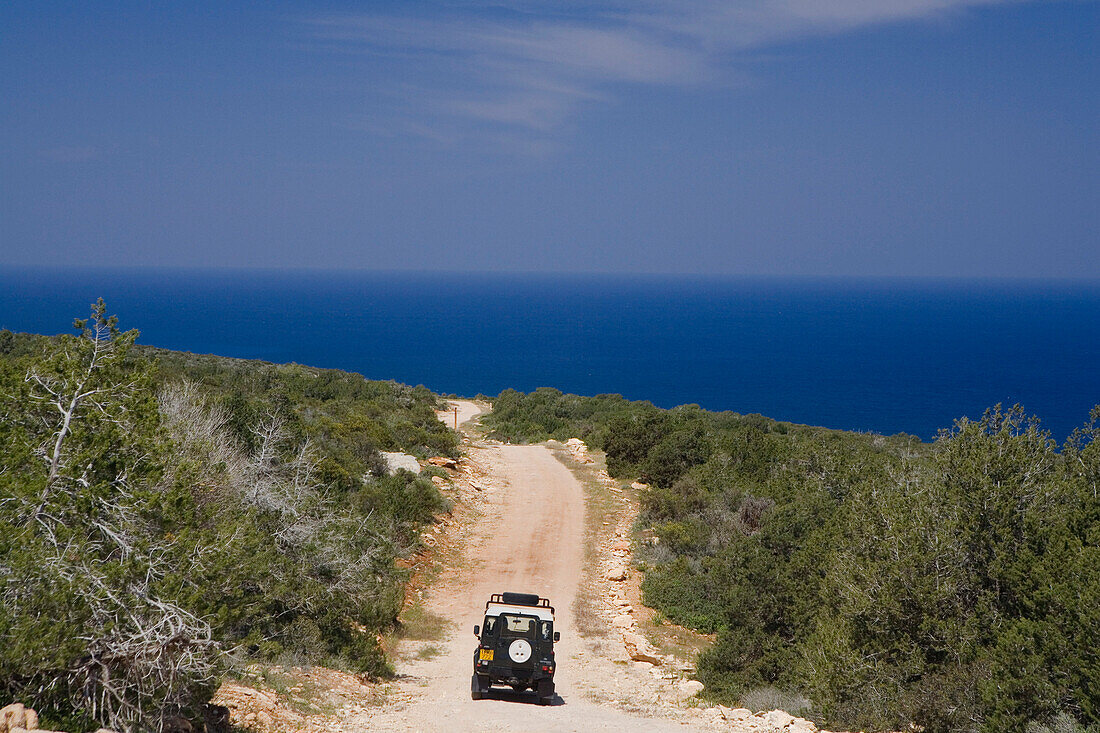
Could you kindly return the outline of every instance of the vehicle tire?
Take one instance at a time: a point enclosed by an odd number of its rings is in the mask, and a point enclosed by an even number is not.
[[[552,679],[541,679],[537,684],[535,690],[539,700],[539,705],[552,705],[555,693],[555,687]]]

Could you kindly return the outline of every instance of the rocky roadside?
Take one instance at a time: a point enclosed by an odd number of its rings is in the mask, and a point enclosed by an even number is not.
[[[598,454],[592,454],[580,439],[571,439],[557,449],[560,459],[576,471],[578,478],[601,493],[603,499],[594,530],[592,565],[584,581],[589,626],[597,627],[570,663],[581,670],[581,691],[588,699],[642,716],[677,720],[688,729],[740,733],[817,733],[815,724],[780,710],[759,711],[708,704],[699,697],[703,684],[693,679],[693,660],[658,650],[644,630],[653,612],[641,605],[640,576],[633,562],[633,529],[638,511],[636,497],[644,484],[623,485],[608,475]],[[229,709],[232,725],[261,733],[299,731],[326,733],[349,730],[348,723],[363,719],[359,714],[381,704],[400,708],[410,703],[395,686],[370,683],[355,676],[320,668],[271,668],[251,670],[252,677],[224,684],[214,702]],[[423,550],[409,561],[415,575],[408,588],[407,607],[418,607],[433,577],[451,567],[479,540],[468,531],[478,517],[493,512],[488,465],[498,444],[467,433],[463,437],[463,459],[436,457],[423,464],[436,469],[432,480],[453,503],[453,511],[423,533]],[[413,656],[432,651],[433,640],[401,639],[400,654]]]
[[[224,682],[211,702],[227,709],[230,724],[236,728],[259,733],[338,733],[345,730],[345,722],[380,704],[401,704],[387,684],[370,681],[360,676],[322,667],[291,667],[252,665],[238,679]],[[422,550],[407,560],[414,577],[407,586],[406,607],[420,604],[426,584],[439,566],[456,562],[454,550],[467,541],[465,530],[471,518],[484,510],[487,471],[476,458],[469,458],[470,449],[487,446],[464,434],[462,458],[432,457],[417,467],[437,469],[431,480],[453,504],[452,513],[442,516],[422,533]],[[402,653],[414,655],[433,646],[433,641],[401,640]],[[386,457],[392,466],[411,469],[407,462],[414,457],[398,454]]]
[[[728,731],[732,733],[822,733],[813,722],[779,710],[757,711],[707,704],[697,696],[704,690],[703,684],[693,678],[694,660],[659,652],[645,634],[639,619],[644,612],[651,616],[652,612],[641,607],[640,580],[633,559],[633,528],[638,516],[637,493],[649,487],[636,481],[626,488],[602,467],[602,457],[592,454],[582,440],[573,438],[563,443],[563,452],[574,465],[581,480],[609,492],[611,509],[604,513],[598,538],[596,570],[586,584],[589,591],[595,590],[598,598],[595,608],[608,630],[605,635],[612,647],[598,642],[593,644],[596,653],[605,655],[623,666],[629,664],[632,674],[618,676],[633,684],[595,685],[588,691],[592,699],[645,713],[652,713],[659,709],[665,716],[675,718],[694,728]]]

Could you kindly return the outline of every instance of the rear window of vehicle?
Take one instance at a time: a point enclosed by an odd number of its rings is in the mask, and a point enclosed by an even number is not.
[[[510,636],[529,637],[533,637],[535,632],[537,620],[532,617],[509,614],[501,614],[498,621],[501,635]]]

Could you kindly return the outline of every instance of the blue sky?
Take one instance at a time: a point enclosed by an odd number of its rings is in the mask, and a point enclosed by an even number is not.
[[[238,3],[8,2],[0,15],[0,264],[709,273],[714,274],[1100,277],[1100,62],[1100,3],[1076,1],[877,0],[500,2]]]

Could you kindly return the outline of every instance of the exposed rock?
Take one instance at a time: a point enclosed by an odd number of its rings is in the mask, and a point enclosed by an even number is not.
[[[581,463],[593,463],[592,459],[588,455],[588,447],[580,438],[571,438],[564,443],[565,447],[571,454],[574,459]]]
[[[631,488],[637,491],[648,489],[650,485],[636,481],[631,483]]]
[[[800,718],[795,718],[788,726],[786,729],[787,733],[818,733],[818,727],[811,721]]]
[[[696,680],[683,680],[678,685],[679,690],[684,696],[691,697],[696,695],[705,689],[704,684]]]
[[[613,581],[623,581],[627,578],[628,570],[625,565],[613,565],[607,573],[607,579]]]
[[[444,456],[436,456],[428,459],[428,463],[435,466],[455,470],[458,468],[458,464],[455,459]]]
[[[0,733],[9,733],[18,729],[23,730],[36,730],[38,726],[38,717],[36,712],[20,703],[13,703],[0,709]]]
[[[228,682],[223,684],[213,699],[214,704],[224,706],[229,709],[230,724],[259,731],[282,730],[297,730],[303,728],[305,723],[305,716],[285,706],[277,693],[266,690],[259,690],[234,682]]]
[[[441,487],[446,486],[448,482],[441,477],[437,476],[432,476],[431,480],[436,486]]]
[[[411,455],[399,452],[382,452],[382,455],[387,465],[387,474],[391,475],[402,469],[408,470],[415,474],[419,474],[421,468],[417,459]]]
[[[779,710],[773,710],[763,714],[762,715],[764,722],[775,729],[784,730],[797,719],[785,711]]]
[[[625,633],[624,638],[628,653],[633,661],[638,661],[647,662],[654,665],[661,665],[662,659],[658,653],[651,648],[645,637],[637,633]]]
[[[612,624],[614,627],[622,629],[629,629],[633,627],[635,622],[632,616],[624,613],[617,616],[613,619]]]

